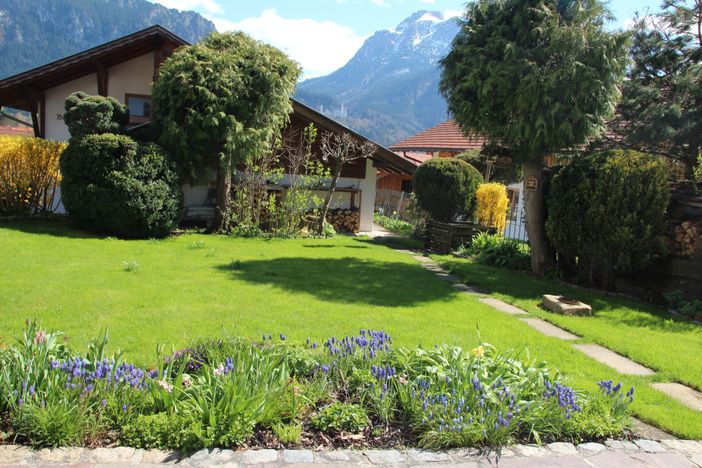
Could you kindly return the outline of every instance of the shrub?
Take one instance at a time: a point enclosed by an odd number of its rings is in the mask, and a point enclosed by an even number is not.
[[[84,137],[72,138],[69,145],[61,156],[60,165],[63,178],[61,185],[63,201],[71,220],[84,229],[125,238],[165,237],[178,221],[182,203],[182,194],[177,176],[172,163],[160,147],[152,144],[141,145],[129,137],[111,134],[93,134]]]
[[[82,92],[77,92],[70,95],[65,101],[64,121],[67,126],[72,137],[76,138],[92,134],[119,133],[129,122],[129,111],[127,107],[112,97],[92,96]]]
[[[39,212],[48,213],[53,211],[55,190],[60,180],[59,165],[59,156],[65,147],[65,143],[45,140],[40,138],[0,136],[0,215],[26,215]]]
[[[413,233],[414,229],[411,223],[398,219],[391,218],[387,216],[378,213],[374,213],[374,222],[382,226],[391,231],[401,235],[409,236]]]
[[[461,257],[473,257],[480,263],[487,265],[502,267],[519,270],[530,270],[530,252],[527,244],[517,240],[509,239],[497,234],[490,234],[482,232],[475,235],[472,240],[471,244],[459,247],[455,254]]]
[[[311,422],[312,426],[318,430],[327,433],[349,432],[356,433],[361,431],[369,425],[370,421],[365,410],[356,404],[351,404],[335,402],[321,409],[318,414],[312,417]]]
[[[471,216],[475,206],[475,193],[478,186],[482,181],[482,177],[478,171],[469,164],[453,158],[429,159],[418,167],[414,175],[414,182],[415,192],[420,206],[429,212],[432,218],[441,221],[451,221],[460,215]]]
[[[599,274],[603,285],[608,286],[612,273],[628,273],[642,269],[664,252],[664,216],[669,198],[666,166],[659,158],[632,151],[615,150],[578,157],[559,171],[553,178],[548,199],[548,213],[546,228],[549,239],[560,255],[578,259],[578,266],[582,272],[586,271],[592,284]]]
[[[509,205],[506,186],[499,183],[486,183],[480,184],[476,192],[477,207],[476,214],[479,223],[483,225],[496,228],[498,234],[502,234],[505,228],[507,212]]]

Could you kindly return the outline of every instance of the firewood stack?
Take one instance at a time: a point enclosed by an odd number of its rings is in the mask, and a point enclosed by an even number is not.
[[[359,229],[360,216],[358,210],[344,209],[334,209],[327,212],[327,220],[334,228],[338,232],[357,232]]]
[[[682,221],[684,222],[674,224],[672,231],[671,240],[673,253],[676,255],[686,257],[691,257],[695,253],[697,240],[699,235],[698,229],[694,223],[690,221]]]

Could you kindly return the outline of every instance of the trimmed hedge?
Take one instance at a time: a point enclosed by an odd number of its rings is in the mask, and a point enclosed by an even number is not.
[[[69,214],[70,219],[82,228],[100,233],[126,238],[146,238],[166,236],[177,225],[182,205],[182,194],[175,168],[162,148],[152,144],[141,144],[126,136],[106,133],[89,135],[71,139],[68,147],[61,156],[60,166],[63,177],[61,185],[63,203]]]
[[[665,212],[670,196],[667,181],[668,171],[661,159],[633,151],[613,150],[579,157],[559,170],[552,180],[547,202],[548,208],[546,230],[552,244],[559,254],[567,258],[577,259],[577,268],[590,277],[590,282],[596,282],[598,276],[605,286],[611,279],[611,273],[630,273],[644,268],[665,251],[663,238]]]
[[[413,182],[418,202],[421,207],[428,211],[432,218],[439,221],[451,221],[461,215],[472,216],[475,206],[475,194],[479,185],[483,180],[481,174],[471,165],[463,161],[452,158],[439,158],[428,160],[418,167],[415,173]]]

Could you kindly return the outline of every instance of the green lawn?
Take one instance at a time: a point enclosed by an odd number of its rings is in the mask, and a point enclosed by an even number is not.
[[[646,384],[662,377],[647,378],[622,376],[573,349],[568,343],[541,335],[513,317],[497,312],[468,295],[461,294],[422,267],[410,256],[363,239],[340,236],[327,240],[261,240],[190,234],[159,241],[124,241],[87,235],[68,229],[62,222],[20,222],[0,222],[0,337],[6,341],[21,331],[25,318],[38,318],[46,328],[65,330],[73,347],[82,346],[103,327],[109,327],[112,347],[125,350],[129,358],[145,364],[153,363],[157,343],[183,346],[197,336],[238,335],[255,338],[264,333],[285,333],[289,339],[303,341],[307,336],[315,340],[357,332],[361,327],[383,328],[392,334],[396,345],[447,343],[475,347],[479,337],[501,349],[523,348],[535,359],[546,360],[566,374],[574,387],[593,391],[598,380],[611,378],[636,387],[635,412],[645,419],[684,437],[702,438],[702,415],[649,388]],[[475,269],[477,276],[493,275],[496,282],[523,283],[527,280],[505,271],[485,270],[467,263],[459,266],[466,277]],[[692,341],[685,354],[690,362],[700,355],[700,334],[693,330],[683,330],[678,336]],[[666,339],[668,331],[632,319],[629,326]],[[660,362],[683,360],[678,347],[659,348]],[[632,309],[631,315],[655,318],[643,308]],[[688,383],[699,376],[693,365],[688,365]],[[686,366],[678,361],[661,374],[669,379],[676,366]],[[515,298],[528,302],[536,296],[525,291]],[[651,339],[639,346],[653,348]],[[128,272],[125,263],[139,266]],[[622,343],[634,338],[619,336]]]

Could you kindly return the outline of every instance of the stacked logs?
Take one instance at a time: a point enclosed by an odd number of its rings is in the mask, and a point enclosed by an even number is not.
[[[672,228],[671,237],[670,235],[673,253],[679,256],[690,257],[695,253],[697,240],[699,235],[696,225],[690,221],[684,221],[681,223],[676,223]]]
[[[344,209],[334,209],[327,212],[327,220],[334,228],[338,232],[357,232],[359,229],[360,215],[358,210]]]

